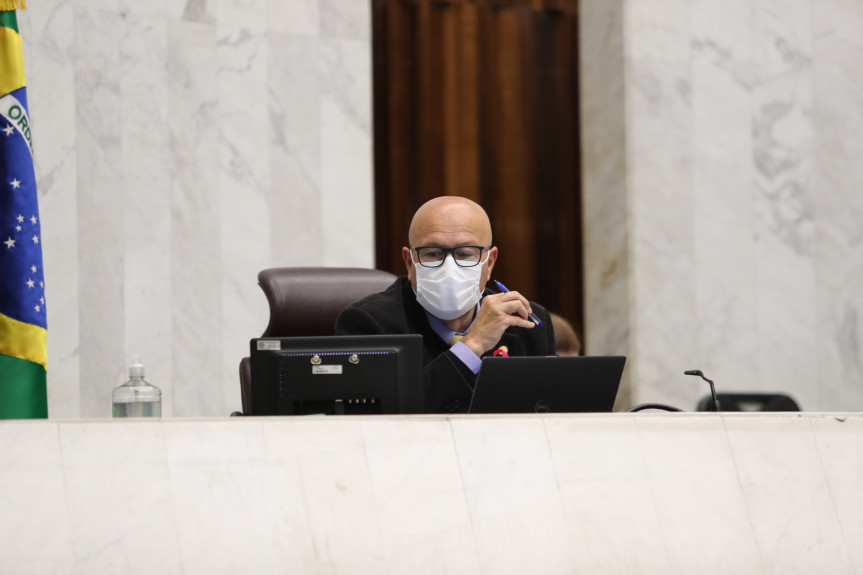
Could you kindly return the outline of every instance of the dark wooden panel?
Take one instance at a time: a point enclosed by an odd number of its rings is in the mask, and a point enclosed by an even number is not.
[[[418,134],[414,141],[419,153],[417,169],[418,184],[422,198],[431,198],[442,194],[444,189],[443,164],[444,147],[443,142],[443,54],[441,41],[442,11],[440,7],[430,2],[418,2],[418,21],[415,30],[417,49],[417,70],[422,72],[414,75],[417,86],[416,98],[417,102]]]
[[[475,4],[461,4],[444,9],[443,38],[444,60],[443,118],[444,126],[445,188],[447,193],[464,196],[479,202],[480,197],[479,98],[479,49],[477,34],[478,20],[478,10]]]
[[[404,221],[404,214],[413,212],[417,203],[415,181],[417,151],[413,143],[418,131],[415,111],[416,101],[414,81],[416,61],[413,33],[415,26],[415,7],[409,3],[375,0],[373,4],[374,136],[376,226],[376,245],[377,267],[400,274],[401,257],[394,248],[406,242],[409,221]]]
[[[570,319],[581,333],[583,315],[578,107],[577,0],[374,0],[374,114],[377,266],[402,274],[401,246],[406,245],[409,220],[419,204],[438,195],[461,195],[478,201],[488,210],[501,254],[495,277]]]
[[[500,249],[500,259],[495,275],[512,289],[520,291],[529,297],[536,297],[536,254],[533,230],[535,220],[534,207],[532,136],[530,129],[529,96],[527,76],[529,68],[528,59],[529,11],[522,8],[492,11],[489,15],[489,39],[484,51],[484,66],[489,72],[483,95],[486,130],[486,150],[489,160],[486,167],[488,178],[484,187],[483,200],[492,222],[495,235],[495,243]]]
[[[576,18],[558,12],[534,12],[532,25],[534,36],[534,64],[532,70],[534,93],[534,122],[536,170],[535,187],[538,191],[537,242],[541,247],[540,292],[537,297],[540,302],[555,302],[556,311],[573,322],[581,334],[581,288],[582,282],[579,178],[580,174],[578,128],[577,74],[571,72],[577,64]],[[574,262],[575,265],[557,266],[554,262]],[[543,111],[554,110],[553,116]]]

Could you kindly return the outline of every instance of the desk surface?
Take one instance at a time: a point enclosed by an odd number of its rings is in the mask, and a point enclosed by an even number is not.
[[[863,573],[863,491],[863,414],[637,414],[317,417],[139,421],[0,421],[0,526],[0,572],[62,572],[113,573],[120,570],[167,573],[306,572],[397,573],[413,572],[504,573],[800,572]]]

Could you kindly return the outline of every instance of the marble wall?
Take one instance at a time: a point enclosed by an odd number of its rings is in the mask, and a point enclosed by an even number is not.
[[[703,382],[683,375],[684,369],[701,368],[721,391],[788,391],[807,410],[863,411],[863,342],[860,337],[863,318],[863,165],[859,160],[863,146],[863,89],[858,72],[863,66],[863,4],[849,0],[645,0],[633,1],[583,4],[582,74],[585,162],[585,207],[588,245],[604,245],[602,253],[587,249],[587,336],[589,353],[627,352],[630,402],[661,401],[689,409],[709,390]]]
[[[51,418],[109,416],[111,389],[123,381],[130,353],[142,353],[149,381],[163,389],[163,414],[186,416],[220,416],[240,407],[238,360],[248,352],[248,340],[264,331],[268,308],[255,276],[260,269],[284,265],[373,265],[373,212],[371,138],[371,36],[369,3],[346,0],[44,0],[19,13],[35,142],[48,301],[49,407]]]
[[[165,415],[221,416],[240,406],[236,363],[266,324],[266,302],[255,281],[258,270],[277,265],[373,265],[370,3],[350,0],[44,0],[19,13],[34,130],[47,285],[49,332],[49,409],[52,417],[107,417],[111,389],[122,381],[129,353],[143,353],[150,381],[163,388]],[[863,87],[857,78],[863,63],[863,6],[853,0],[613,0],[581,3],[587,352],[625,354],[630,358],[620,405],[657,400],[691,409],[708,388],[682,371],[700,368],[723,390],[789,390],[807,410],[863,410],[863,265],[863,195],[856,190],[863,177]]]

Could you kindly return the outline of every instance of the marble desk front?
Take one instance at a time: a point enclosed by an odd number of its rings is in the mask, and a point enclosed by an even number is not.
[[[0,573],[286,573],[668,573],[863,573],[863,414],[636,414],[235,418],[198,420],[0,421]]]

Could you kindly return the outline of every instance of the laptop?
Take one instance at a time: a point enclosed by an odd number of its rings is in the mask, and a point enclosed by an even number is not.
[[[611,412],[614,404],[626,359],[624,356],[530,356],[520,357],[483,357],[469,409],[469,413],[558,413],[581,412]]]

